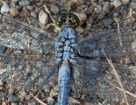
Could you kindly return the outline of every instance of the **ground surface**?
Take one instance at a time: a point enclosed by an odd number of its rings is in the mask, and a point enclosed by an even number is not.
[[[135,58],[136,42],[135,28],[136,19],[135,21],[136,13],[136,0],[72,0],[68,1],[64,0],[12,0],[0,1],[0,10],[1,8],[0,17],[0,42],[1,46],[0,73],[0,104],[3,105],[57,105],[57,96],[58,92],[57,81],[57,73],[58,71],[56,67],[54,67],[55,63],[54,50],[54,38],[56,37],[58,30],[54,24],[54,20],[57,15],[58,14],[68,10],[76,14],[80,19],[80,26],[75,29],[78,35],[79,39],[79,46],[78,51],[80,55],[77,60],[78,64],[73,66],[73,70],[72,72],[74,79],[71,79],[70,85],[70,89],[69,104],[72,105],[136,105],[136,62]],[[104,48],[109,57],[112,59],[113,65],[109,65],[104,55],[101,51],[103,44]],[[123,47],[119,47],[119,42],[117,42],[119,36],[121,36]],[[55,69],[56,69],[55,73],[46,81],[47,76]],[[28,23],[29,24],[24,24],[20,22]],[[130,48],[133,46],[133,49]],[[94,57],[95,59],[91,59]],[[10,34],[3,34],[8,33]]]

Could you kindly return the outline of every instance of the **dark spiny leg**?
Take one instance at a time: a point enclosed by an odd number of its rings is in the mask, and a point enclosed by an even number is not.
[[[74,88],[75,93],[77,98],[78,98],[78,93],[77,95],[78,91],[77,93],[77,88],[74,77],[73,70],[74,69],[71,69],[72,71],[71,70],[72,74],[71,72],[73,82]]]
[[[47,75],[47,76],[43,84],[45,84],[50,77],[54,74],[56,70],[56,65],[58,64],[55,64],[51,73]]]

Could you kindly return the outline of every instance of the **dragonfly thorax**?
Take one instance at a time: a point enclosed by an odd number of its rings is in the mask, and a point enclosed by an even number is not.
[[[58,36],[56,40],[55,46],[56,50],[55,48],[56,54],[56,61],[59,63],[76,63],[76,54],[77,40],[77,36],[75,32],[72,28],[68,27],[63,27],[60,31]],[[70,24],[66,24],[64,25],[68,25]]]

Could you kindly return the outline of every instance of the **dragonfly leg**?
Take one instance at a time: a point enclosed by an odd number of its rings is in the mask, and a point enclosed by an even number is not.
[[[77,88],[74,77],[73,70],[72,73],[72,79],[74,87],[74,89],[77,99],[78,97],[78,93],[77,95],[78,91],[77,93]]]
[[[49,78],[55,73],[56,69],[56,63],[53,67],[53,68],[52,72],[48,74],[44,82],[45,84]]]

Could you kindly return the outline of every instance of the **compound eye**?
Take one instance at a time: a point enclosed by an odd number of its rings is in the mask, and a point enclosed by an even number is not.
[[[66,20],[66,13],[62,13],[58,15],[55,20],[55,23],[57,27],[62,27],[63,24]]]
[[[71,15],[72,26],[73,25],[72,27],[78,27],[80,22],[79,19],[75,14],[71,13],[70,15]]]
[[[74,14],[69,12],[67,13],[62,13],[56,17],[55,21],[56,25],[56,26],[61,27],[62,27],[62,26],[66,21],[71,23],[71,24],[73,28],[78,27],[79,23],[80,23],[79,18]]]
[[[66,22],[66,17],[65,16],[61,18],[63,19],[61,20],[63,23]]]

